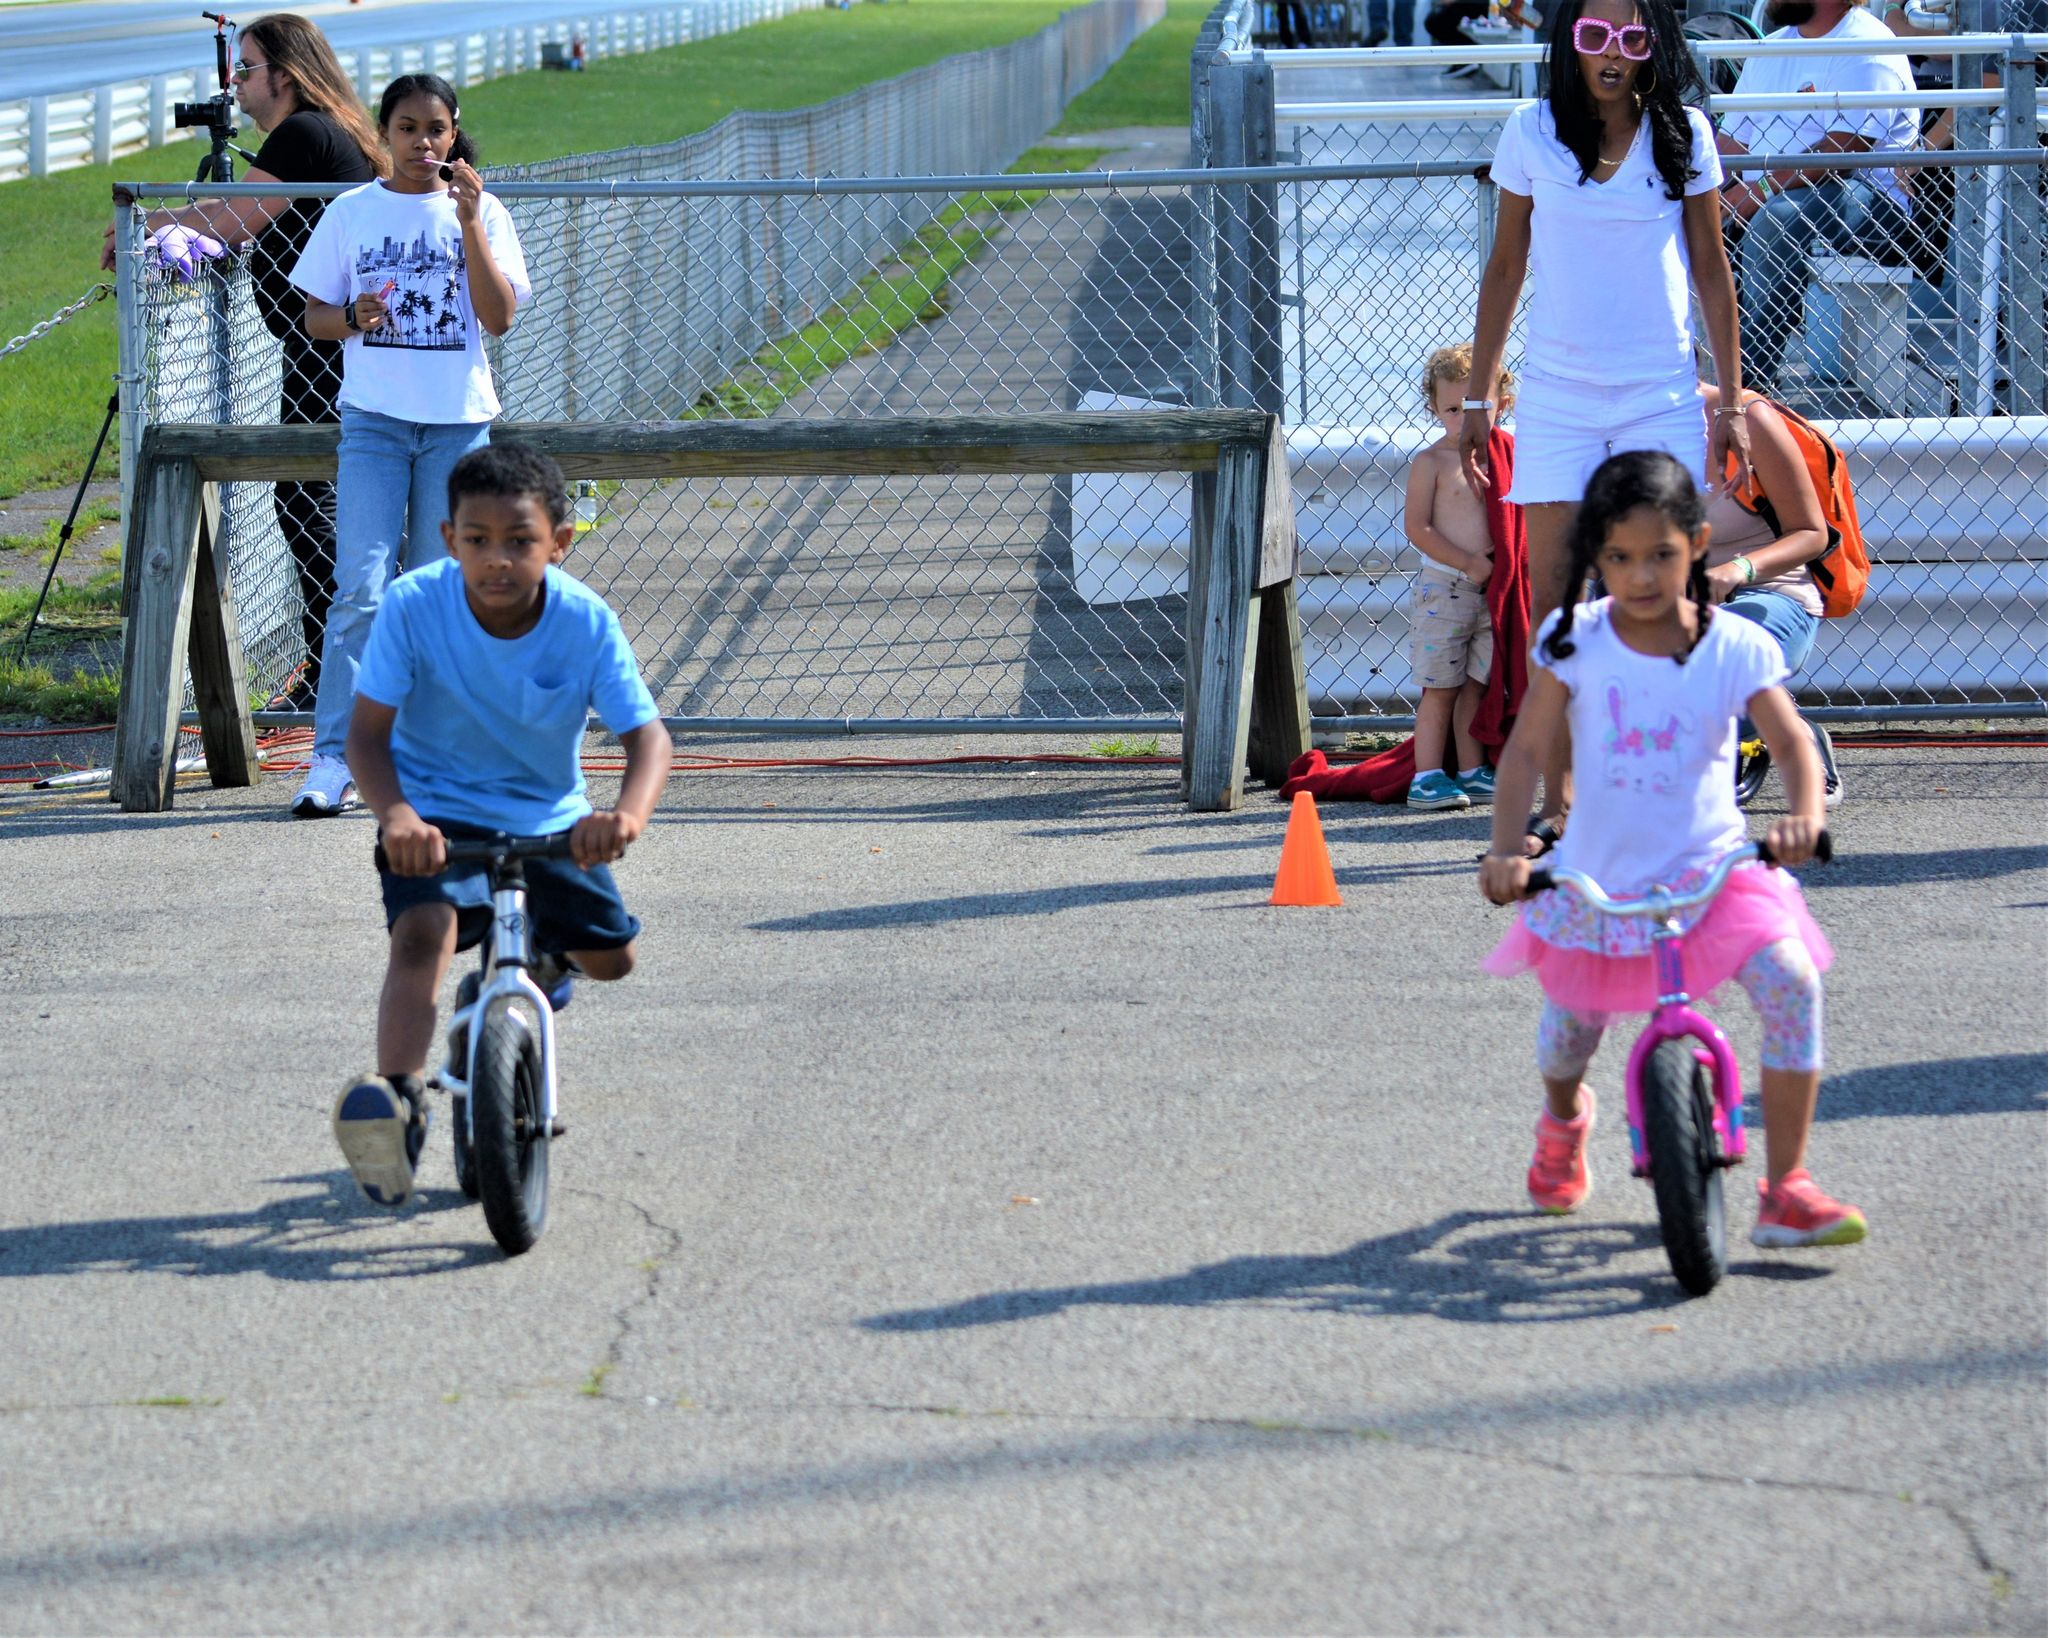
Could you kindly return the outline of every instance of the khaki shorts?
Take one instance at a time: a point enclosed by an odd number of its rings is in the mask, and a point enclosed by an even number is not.
[[[1426,570],[1416,573],[1410,606],[1411,662],[1415,683],[1425,689],[1456,689],[1468,679],[1483,682],[1490,676],[1493,653],[1493,635],[1484,591],[1463,576],[1441,575]]]

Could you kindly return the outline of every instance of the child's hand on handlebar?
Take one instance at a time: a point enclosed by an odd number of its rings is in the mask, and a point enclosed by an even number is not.
[[[1766,844],[1775,862],[1785,866],[1799,866],[1814,859],[1825,826],[1824,821],[1798,816],[1791,816],[1774,822],[1766,834]]]
[[[584,869],[616,861],[643,832],[644,822],[633,815],[612,810],[600,810],[592,813],[577,822],[570,835],[571,854],[577,864]]]
[[[381,841],[389,870],[397,876],[430,876],[438,874],[446,868],[446,845],[443,833],[408,806],[403,806],[384,820],[381,830]]]
[[[1500,854],[1489,852],[1480,861],[1480,889],[1484,897],[1496,905],[1512,905],[1525,897],[1532,863],[1526,856]]]

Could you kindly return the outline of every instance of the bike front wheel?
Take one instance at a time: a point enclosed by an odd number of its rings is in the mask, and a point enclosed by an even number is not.
[[[1661,1235],[1673,1273],[1684,1290],[1697,1297],[1711,1292],[1726,1268],[1726,1215],[1722,1171],[1717,1162],[1713,1094],[1708,1076],[1687,1039],[1665,1039],[1655,1047],[1644,1065],[1643,1116]]]
[[[478,1041],[470,1094],[474,1141],[472,1159],[487,1224],[495,1240],[508,1255],[520,1255],[537,1243],[545,1224],[548,1194],[549,1142],[542,1125],[539,1053],[531,1033],[515,1015],[500,1009],[491,1014]]]

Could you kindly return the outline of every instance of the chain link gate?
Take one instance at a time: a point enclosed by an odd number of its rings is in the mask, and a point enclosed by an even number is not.
[[[1473,119],[1467,152],[1441,158],[1073,176],[498,184],[527,247],[537,298],[496,354],[508,419],[632,420],[1030,413],[1220,405],[1284,409],[1302,540],[1301,594],[1312,701],[1324,726],[1400,721],[1412,712],[1405,611],[1415,562],[1398,522],[1406,462],[1436,435],[1414,379],[1424,353],[1467,335],[1492,202],[1472,156],[1488,127]],[[1167,476],[1075,475],[626,482],[587,495],[573,568],[619,608],[664,713],[680,726],[1164,730],[1180,725],[1189,484]],[[1953,177],[1959,204],[1941,279],[1890,269],[1829,331],[1823,266],[1795,336],[1808,369],[1778,384],[1849,450],[1876,567],[1864,611],[1828,627],[1799,691],[1823,715],[2039,713],[2044,707],[2042,541],[2048,533],[2048,422],[2039,405],[2040,201],[2041,152],[1980,146],[1897,161]],[[148,420],[272,420],[276,355],[231,270],[189,287],[145,264],[131,214],[121,282],[135,404]],[[298,661],[297,590],[262,487],[227,485],[226,525],[254,688],[275,689]],[[1313,126],[1290,141],[1313,158]]]

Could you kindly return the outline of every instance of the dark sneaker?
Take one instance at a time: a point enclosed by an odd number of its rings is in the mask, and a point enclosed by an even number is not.
[[[301,673],[285,687],[272,695],[261,708],[269,712],[287,712],[310,713],[314,710],[317,693],[317,680]]]
[[[413,1104],[382,1076],[365,1076],[348,1087],[336,1103],[331,1122],[334,1135],[359,1190],[370,1203],[395,1209],[407,1203],[413,1192],[414,1160],[419,1150],[411,1128],[420,1124],[419,1142],[424,1139],[424,1121]]]
[[[558,1013],[565,1009],[573,997],[573,978],[580,970],[570,958],[563,954],[548,952],[537,955],[530,976],[547,997],[551,1011]]]

